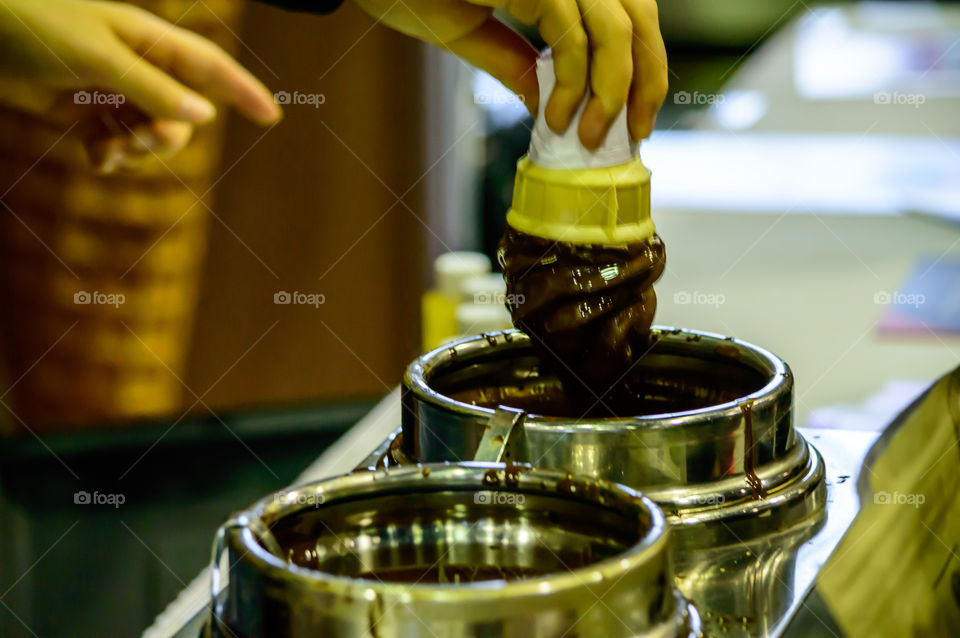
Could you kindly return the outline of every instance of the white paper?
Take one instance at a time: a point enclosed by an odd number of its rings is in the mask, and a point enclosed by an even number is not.
[[[625,163],[637,156],[639,145],[631,140],[628,129],[626,107],[621,112],[611,127],[604,144],[596,151],[592,152],[583,147],[577,134],[579,121],[590,95],[589,90],[567,130],[562,134],[555,133],[547,126],[544,115],[546,105],[556,81],[551,54],[547,49],[536,63],[540,97],[537,116],[532,133],[530,147],[528,155],[533,163],[542,167],[556,169],[579,169],[611,166]]]

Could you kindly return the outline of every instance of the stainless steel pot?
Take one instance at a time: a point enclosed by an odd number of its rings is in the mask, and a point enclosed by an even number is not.
[[[402,434],[392,447],[391,462],[429,462],[469,460],[487,453],[484,437],[495,424],[513,421],[516,427],[497,439],[510,444],[512,460],[621,483],[640,490],[660,505],[680,532],[678,542],[703,547],[741,540],[809,520],[823,510],[825,495],[823,462],[816,450],[794,430],[792,419],[793,377],[786,363],[766,350],[740,340],[704,332],[654,327],[652,347],[641,357],[627,379],[644,394],[640,414],[608,418],[584,417],[574,413],[561,413],[554,399],[560,394],[559,380],[544,367],[526,335],[516,330],[481,335],[456,342],[423,355],[408,367],[403,382]],[[497,416],[500,404],[521,409],[522,415]]]
[[[695,636],[700,634],[698,615],[675,590],[668,543],[670,535],[662,513],[652,501],[627,488],[600,480],[571,478],[568,474],[513,464],[472,464],[414,466],[354,474],[306,485],[261,501],[220,528],[214,554],[214,625],[218,633],[239,638],[329,637],[344,638],[407,638],[411,636],[509,638]]]

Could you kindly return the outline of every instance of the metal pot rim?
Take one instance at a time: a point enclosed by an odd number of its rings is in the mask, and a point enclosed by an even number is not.
[[[658,339],[683,343],[691,340],[706,341],[715,345],[730,344],[755,355],[768,366],[761,371],[770,379],[764,386],[742,397],[726,402],[691,410],[625,417],[585,418],[527,415],[524,427],[528,429],[548,428],[553,431],[602,430],[624,430],[632,427],[655,428],[674,428],[681,427],[703,415],[737,416],[741,410],[740,406],[750,400],[757,407],[776,401],[779,395],[790,390],[792,386],[792,374],[786,363],[772,352],[746,341],[710,332],[654,325],[650,330]],[[458,401],[435,390],[429,384],[426,373],[430,364],[439,357],[449,356],[451,349],[469,347],[481,341],[493,347],[489,340],[503,335],[505,344],[511,344],[516,337],[529,342],[529,337],[520,330],[513,329],[494,333],[485,333],[451,342],[424,354],[411,363],[404,374],[403,385],[423,400],[451,411],[472,417],[489,418],[495,414],[495,410]]]
[[[509,597],[533,596],[574,590],[605,581],[615,583],[626,574],[668,550],[669,530],[663,513],[655,503],[635,490],[617,483],[519,464],[462,462],[458,463],[422,464],[386,470],[357,472],[300,486],[285,493],[293,503],[322,491],[324,498],[321,508],[338,500],[352,500],[382,493],[403,492],[423,481],[429,482],[425,492],[445,490],[474,491],[501,490],[527,494],[564,495],[557,483],[572,478],[597,486],[602,494],[628,504],[641,517],[645,512],[649,519],[648,529],[642,538],[620,554],[583,567],[515,581],[483,581],[457,584],[401,583],[368,580],[336,575],[291,564],[265,549],[257,539],[249,523],[250,519],[260,519],[268,524],[282,517],[315,507],[311,505],[278,504],[276,496],[263,499],[233,519],[241,529],[240,540],[243,548],[267,576],[307,587],[316,587],[359,597],[371,595],[393,597],[409,602],[494,601]],[[483,482],[488,470],[496,470],[502,484],[493,487]],[[580,501],[603,505],[600,500],[579,493],[568,495]],[[503,487],[508,470],[516,471],[516,485]]]

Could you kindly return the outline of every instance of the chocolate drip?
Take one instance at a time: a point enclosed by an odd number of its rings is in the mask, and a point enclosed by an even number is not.
[[[765,496],[765,492],[762,481],[756,471],[754,461],[754,428],[752,415],[753,401],[749,400],[740,404],[740,409],[744,418],[744,444],[743,463],[746,482],[750,487],[755,497],[762,498]]]
[[[507,297],[514,324],[529,335],[544,359],[562,381],[566,395],[583,415],[612,416],[624,410],[620,403],[635,403],[635,396],[626,397],[624,383],[633,364],[649,347],[649,332],[656,306],[656,297],[651,285],[661,276],[665,263],[664,245],[656,234],[646,241],[623,245],[580,245],[549,240],[520,232],[508,226],[500,245],[500,259],[507,285]]]

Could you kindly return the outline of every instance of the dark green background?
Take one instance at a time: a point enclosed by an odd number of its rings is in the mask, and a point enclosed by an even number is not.
[[[144,423],[83,433],[44,436],[43,442],[55,452],[55,456],[33,437],[4,441],[0,452],[0,636],[6,638],[32,637],[109,638],[139,635],[208,562],[215,529],[229,514],[290,483],[322,452],[371,408],[375,400],[359,400],[324,406],[221,417],[227,426],[212,417],[188,417],[171,428],[172,421]],[[74,504],[74,494],[80,490],[125,496],[123,506]],[[118,478],[143,456],[122,480]],[[80,477],[75,478],[57,457]]]

